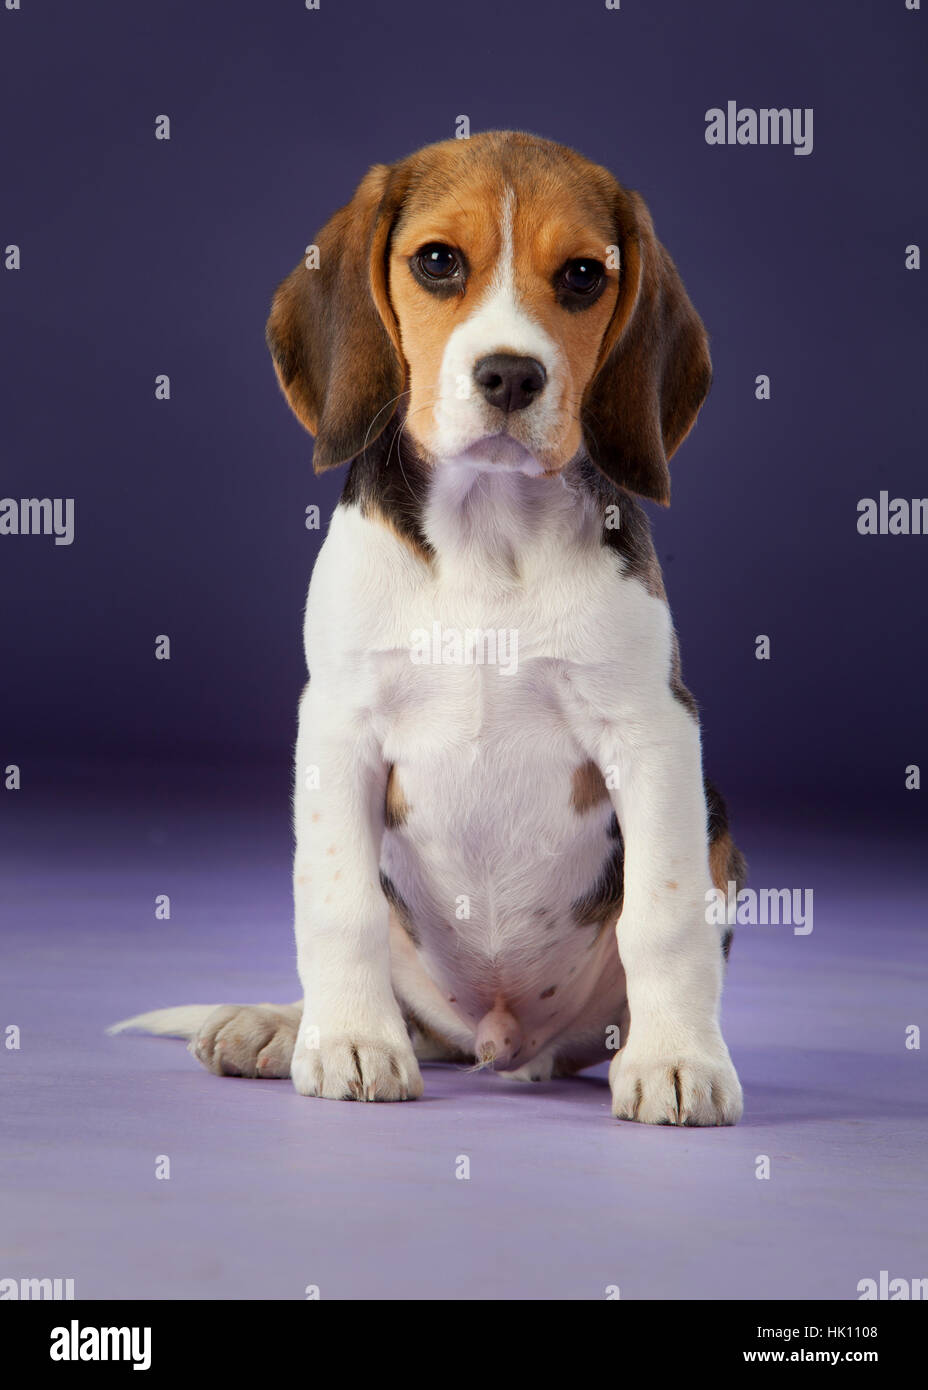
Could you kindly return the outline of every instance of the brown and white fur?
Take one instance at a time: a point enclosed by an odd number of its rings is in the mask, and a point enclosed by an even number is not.
[[[697,710],[680,677],[675,634],[645,516],[633,495],[669,502],[668,460],[693,424],[711,381],[706,334],[640,198],[574,151],[522,133],[490,133],[431,146],[392,166],[375,166],[318,237],[319,268],[298,267],[276,292],[267,337],[286,399],[315,438],[314,467],[351,466],[311,580],[303,635],[310,678],[300,703],[295,785],[295,929],[302,1004],[164,1009],[117,1026],[192,1037],[191,1050],[217,1074],[291,1077],[301,1095],[398,1101],[422,1094],[419,1060],[456,1059],[538,1081],[609,1059],[614,1115],[652,1123],[733,1124],[742,1112],[742,1092],[717,1019],[729,934],[706,921],[706,891],[744,873],[717,793],[703,781]],[[462,661],[425,664],[412,660],[415,632],[516,632],[516,668]],[[479,365],[500,355],[536,364],[507,396]]]

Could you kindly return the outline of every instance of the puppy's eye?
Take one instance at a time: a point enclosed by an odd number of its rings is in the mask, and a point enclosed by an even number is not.
[[[556,280],[558,295],[565,307],[579,308],[598,297],[605,284],[605,267],[601,262],[586,258],[576,258],[565,263]]]
[[[426,278],[437,281],[446,281],[460,274],[461,266],[456,252],[449,246],[439,243],[431,243],[420,249],[413,259],[415,266]]]

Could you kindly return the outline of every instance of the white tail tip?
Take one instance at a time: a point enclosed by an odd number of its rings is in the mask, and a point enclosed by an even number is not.
[[[115,1023],[106,1029],[107,1034],[113,1035],[129,1031],[136,1031],[154,1035],[191,1039],[196,1035],[209,1016],[220,1004],[182,1006],[151,1011]]]

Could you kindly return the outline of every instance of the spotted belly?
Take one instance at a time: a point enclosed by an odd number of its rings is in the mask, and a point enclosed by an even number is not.
[[[388,775],[381,880],[408,967],[402,975],[411,1013],[427,1003],[433,1025],[480,1062],[503,1068],[521,1067],[559,1038],[568,1038],[567,1052],[581,1039],[579,1055],[595,1061],[605,1029],[618,1024],[625,1007],[624,980],[614,928],[622,907],[625,849],[602,774],[589,761],[551,760],[510,766],[501,779],[498,768],[472,761],[466,778],[415,766],[392,765]],[[706,782],[709,865],[715,886],[744,882],[745,862],[730,836],[724,802],[714,787]],[[727,958],[732,934],[725,932],[720,945]]]
[[[503,1068],[523,1064],[572,1023],[602,987],[604,978],[616,975],[617,951],[613,929],[622,900],[622,842],[602,775],[592,764],[575,759],[571,766],[552,767],[541,760],[535,775],[511,764],[503,778],[491,778],[491,767],[470,766],[465,798],[454,795],[455,779],[412,766],[393,764],[388,779],[381,882],[393,914],[435,996],[464,1034],[476,1059]]]

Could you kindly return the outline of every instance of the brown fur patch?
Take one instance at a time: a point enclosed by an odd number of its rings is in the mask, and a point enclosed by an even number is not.
[[[335,213],[316,238],[319,249],[319,268],[308,268],[302,261],[275,292],[265,334],[279,382],[296,417],[316,438],[313,461],[316,472],[344,463],[360,454],[390,422],[392,412],[382,408],[402,391],[404,371],[393,324],[383,316],[381,305],[386,299],[384,257],[392,224],[395,201],[402,196],[401,183],[389,167],[378,164],[365,176],[350,203]]]
[[[578,767],[573,774],[572,782],[571,805],[574,811],[581,816],[597,805],[609,799],[609,793],[602,773],[595,763],[590,760]]]
[[[747,863],[742,853],[735,844],[730,833],[726,803],[714,784],[706,777],[705,786],[707,809],[707,825],[709,844],[710,872],[715,887],[724,891],[729,881],[734,882],[739,892],[744,886],[747,876]]]
[[[607,477],[636,493],[668,506],[670,498],[670,480],[667,462],[694,424],[711,382],[711,365],[705,328],[689,300],[673,262],[656,237],[650,216],[640,195],[615,184],[614,208],[623,269],[620,297],[602,345],[600,365],[584,401],[583,414],[591,459]]]
[[[399,829],[405,824],[409,814],[410,808],[400,785],[395,765],[391,764],[389,770],[387,779],[385,801],[385,816],[386,826],[391,829]]]
[[[747,864],[743,854],[735,844],[729,831],[727,808],[724,799],[710,780],[706,779],[705,784],[709,846],[709,867],[714,886],[720,891],[727,894],[727,882],[735,882],[737,892],[744,886],[747,878]],[[727,927],[722,936],[722,951],[726,962],[729,957],[733,936],[733,928]]]
[[[734,846],[731,836],[727,830],[711,844],[709,852],[710,873],[714,886],[725,893],[729,880],[729,868],[731,863]]]

